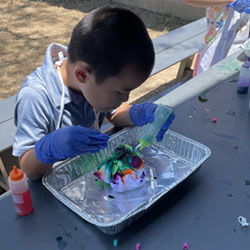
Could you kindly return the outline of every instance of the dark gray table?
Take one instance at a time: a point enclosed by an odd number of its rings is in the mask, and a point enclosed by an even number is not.
[[[0,243],[0,250],[21,249],[25,250],[32,249],[40,250],[51,249],[114,249],[113,240],[118,238],[120,243],[117,249],[131,250],[135,248],[137,242],[141,242],[142,250],[162,249],[181,250],[185,241],[189,243],[189,250],[236,250],[250,249],[250,227],[242,228],[237,219],[240,215],[246,217],[250,222],[250,186],[248,180],[250,180],[250,119],[248,105],[249,95],[236,95],[238,74],[234,74],[233,78],[228,79],[207,93],[208,102],[202,102],[196,97],[175,108],[176,118],[171,129],[206,145],[211,149],[212,153],[210,157],[203,165],[198,172],[189,178],[158,203],[146,214],[118,235],[105,235],[94,226],[86,222],[52,196],[40,182],[30,182],[30,189],[35,212],[26,217],[18,217],[15,213],[11,197],[8,192],[0,198],[0,220],[1,224]],[[212,117],[218,118],[216,124],[211,121]]]

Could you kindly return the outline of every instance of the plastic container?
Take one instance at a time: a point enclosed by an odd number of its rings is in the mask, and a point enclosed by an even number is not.
[[[171,114],[172,113],[172,109],[170,107],[160,104],[159,104],[154,114],[154,120],[152,123],[148,123],[144,128],[140,136],[139,140],[140,146],[141,144],[140,150],[146,146],[148,146],[153,142],[165,121],[166,121]]]
[[[23,216],[27,215],[31,213],[33,209],[32,204],[30,193],[27,180],[26,175],[21,169],[17,169],[17,168],[18,167],[14,166],[12,171],[11,171],[9,176],[8,179],[11,192],[17,215],[22,216]]]
[[[250,82],[250,58],[248,58],[248,60],[244,62],[244,63],[241,68],[240,73],[238,85],[237,93],[242,94],[244,94],[248,92],[248,90]]]

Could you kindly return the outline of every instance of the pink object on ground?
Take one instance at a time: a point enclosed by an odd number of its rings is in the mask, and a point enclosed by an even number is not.
[[[186,242],[184,242],[183,249],[187,250],[188,248],[188,243]]]
[[[140,250],[141,249],[141,245],[142,244],[138,243],[136,245],[136,250]]]
[[[212,122],[216,123],[215,122],[218,120],[216,118],[212,118]]]

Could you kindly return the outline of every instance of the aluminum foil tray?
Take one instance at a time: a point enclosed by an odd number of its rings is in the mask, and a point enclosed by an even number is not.
[[[205,160],[210,156],[211,152],[209,148],[193,140],[171,131],[167,131],[161,143],[152,144],[149,148],[144,148],[141,152],[145,161],[146,179],[145,185],[132,191],[127,191],[123,193],[118,193],[108,188],[103,188],[97,185],[96,178],[93,174],[98,164],[105,158],[110,155],[117,146],[125,143],[133,146],[137,146],[141,128],[127,128],[111,136],[109,143],[107,148],[96,154],[89,154],[80,156],[63,162],[52,168],[43,178],[43,184],[55,197],[85,220],[93,224],[106,234],[114,234],[119,232],[145,213],[154,204],[167,193],[174,188],[198,169]]]

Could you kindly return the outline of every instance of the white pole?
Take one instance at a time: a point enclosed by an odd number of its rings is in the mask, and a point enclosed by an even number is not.
[[[160,103],[171,107],[175,107],[191,98],[204,94],[214,87],[218,85],[227,79],[231,78],[233,75],[237,74],[240,70],[241,66],[246,59],[243,50],[240,50],[230,56],[226,58],[214,65],[208,70],[186,82],[182,85],[155,101],[156,105]]]

